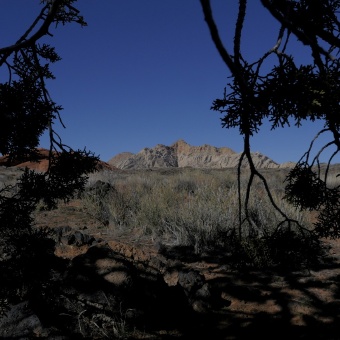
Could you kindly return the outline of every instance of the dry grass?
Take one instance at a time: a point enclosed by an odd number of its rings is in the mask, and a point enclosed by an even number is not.
[[[121,172],[110,172],[106,171],[94,174],[90,178],[87,190],[82,199],[84,210],[93,217],[100,221],[107,230],[112,232],[117,231],[137,229],[141,235],[150,237],[153,241],[168,245],[192,246],[197,254],[214,249],[227,246],[239,225],[239,212],[236,169],[177,169],[144,170]],[[272,236],[283,218],[272,206],[261,182],[255,181],[249,201],[249,209],[252,223],[244,222],[242,228],[243,240],[238,246],[246,249],[247,253],[254,255],[254,248],[263,248],[262,252],[267,252],[266,248],[260,240]],[[311,228],[310,214],[306,212],[300,212],[283,200],[285,171],[277,169],[264,171],[273,195],[274,200],[281,210],[307,228]],[[247,172],[242,177],[242,192],[245,192],[245,185],[247,181]],[[266,253],[260,256],[269,257]],[[246,216],[243,211],[242,219]]]

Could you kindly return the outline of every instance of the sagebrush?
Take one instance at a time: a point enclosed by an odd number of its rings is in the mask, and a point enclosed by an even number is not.
[[[199,169],[185,168],[183,169],[165,169],[118,171],[104,171],[92,175],[82,201],[86,212],[99,220],[107,231],[113,233],[136,231],[139,237],[148,237],[154,241],[169,246],[191,246],[196,254],[222,249],[239,257],[238,264],[262,266],[275,265],[288,256],[284,251],[283,241],[299,239],[310,246],[312,235],[312,219],[310,213],[300,211],[284,200],[284,182],[287,172],[282,169],[272,169],[265,172],[275,200],[279,207],[295,220],[301,228],[285,224],[278,228],[282,218],[273,208],[260,182],[255,183],[250,200],[251,224],[247,219],[242,226],[242,240],[237,237],[236,230],[239,226],[239,212],[236,169]],[[299,258],[293,250],[289,250],[295,260]],[[245,179],[248,171],[244,171]],[[305,232],[311,229],[311,234]],[[295,245],[302,250],[301,245]]]

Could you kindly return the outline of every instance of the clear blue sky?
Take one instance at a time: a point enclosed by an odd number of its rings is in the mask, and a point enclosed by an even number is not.
[[[53,45],[63,59],[51,67],[57,79],[49,84],[50,94],[57,103],[63,106],[62,117],[67,128],[56,127],[64,142],[74,148],[86,148],[94,152],[105,162],[118,153],[126,151],[136,153],[145,147],[152,147],[158,144],[170,145],[180,138],[195,146],[206,144],[229,147],[237,152],[242,152],[243,140],[237,130],[222,129],[220,122],[221,114],[210,109],[213,100],[222,96],[230,74],[213,44],[198,0],[80,0],[74,5],[80,10],[88,24],[84,29],[74,23],[53,31],[54,37],[45,40]],[[298,160],[307,149],[310,140],[323,125],[313,123],[303,128],[279,129],[271,133],[265,123],[259,134],[253,138],[251,143],[252,151],[259,151],[279,163]],[[251,0],[249,6],[243,44],[244,54],[254,60],[274,46],[277,35],[277,24],[262,7],[259,0]],[[2,0],[0,17],[1,47],[12,43],[22,34],[39,11],[39,0]],[[232,38],[237,0],[212,0],[217,22],[225,40],[229,44]],[[307,51],[296,50],[301,61],[308,57]],[[41,143],[43,147],[48,147],[47,138],[43,137]]]

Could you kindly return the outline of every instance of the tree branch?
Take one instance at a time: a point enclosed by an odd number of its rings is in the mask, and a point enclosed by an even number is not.
[[[235,63],[232,57],[225,48],[221,40],[217,27],[213,18],[210,2],[209,0],[200,0],[203,11],[205,18],[207,24],[213,41],[220,55],[227,66],[237,81],[244,92],[247,93],[247,86],[243,78],[242,73],[240,69]]]
[[[234,59],[235,63],[239,65],[240,63],[240,52],[241,38],[243,26],[244,21],[246,12],[247,0],[240,0],[239,3],[239,10],[236,24],[235,28],[234,43]]]
[[[286,19],[284,15],[280,14],[270,0],[261,0],[263,6],[282,24],[295,34],[296,36],[302,43],[311,47],[314,54],[318,53],[323,55],[332,60],[335,58],[329,54],[329,53],[318,44],[316,39],[313,39],[307,35],[304,31],[299,30],[298,27],[301,27],[297,23],[293,23]],[[336,44],[340,44],[339,39],[336,39]]]
[[[16,44],[6,47],[0,48],[0,54],[5,54],[14,52],[29,46],[33,44],[42,37],[47,34],[48,34],[48,30],[55,17],[56,14],[63,0],[52,0],[49,5],[50,7],[48,13],[41,26],[36,33],[34,33],[29,39],[25,40],[28,34],[32,29],[32,25],[29,29],[19,40]],[[46,5],[35,21],[36,23],[41,19],[45,9],[48,7]]]

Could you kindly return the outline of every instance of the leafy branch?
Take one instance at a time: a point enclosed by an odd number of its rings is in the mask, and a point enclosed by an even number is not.
[[[306,120],[313,121],[324,121],[325,128],[319,133],[330,132],[333,139],[321,148],[309,166],[308,161],[311,149],[307,151],[307,163],[298,162],[296,168],[291,171],[287,180],[291,185],[287,185],[286,196],[300,208],[303,200],[294,197],[293,183],[299,183],[300,189],[306,188],[298,195],[308,197],[308,184],[323,182],[322,187],[326,188],[325,182],[320,177],[320,173],[314,178],[313,171],[307,171],[310,175],[309,181],[304,182],[300,177],[306,176],[306,172],[300,171],[302,166],[311,169],[314,163],[318,164],[322,152],[332,145],[336,148],[329,159],[328,166],[340,149],[340,119],[338,113],[340,98],[339,80],[340,76],[339,60],[332,55],[338,55],[340,44],[340,24],[336,14],[340,7],[340,1],[284,1],[261,0],[262,4],[278,22],[278,38],[272,47],[257,60],[249,61],[244,58],[242,52],[242,36],[247,10],[247,0],[240,0],[233,36],[233,55],[225,48],[214,20],[210,0],[200,0],[202,8],[213,43],[231,73],[231,81],[225,89],[223,98],[214,100],[211,109],[223,113],[222,128],[238,128],[244,140],[243,152],[238,165],[238,179],[240,188],[240,177],[242,164],[246,159],[249,163],[250,173],[244,202],[239,198],[240,217],[239,222],[239,234],[241,238],[243,221],[240,213],[244,208],[246,219],[250,224],[254,224],[249,213],[248,202],[254,178],[258,177],[262,182],[271,203],[289,226],[297,221],[292,220],[275,204],[265,178],[255,167],[252,159],[250,143],[252,136],[259,132],[264,121],[269,121],[273,130],[279,127],[289,127],[293,122],[298,127]],[[287,54],[287,48],[294,38],[310,49],[311,64],[299,65],[294,61],[294,55]],[[337,205],[334,191],[329,202],[334,209]],[[268,73],[264,66],[267,60],[272,69]],[[276,62],[269,62],[268,58],[272,55],[276,56]],[[313,208],[322,208],[317,203]]]

